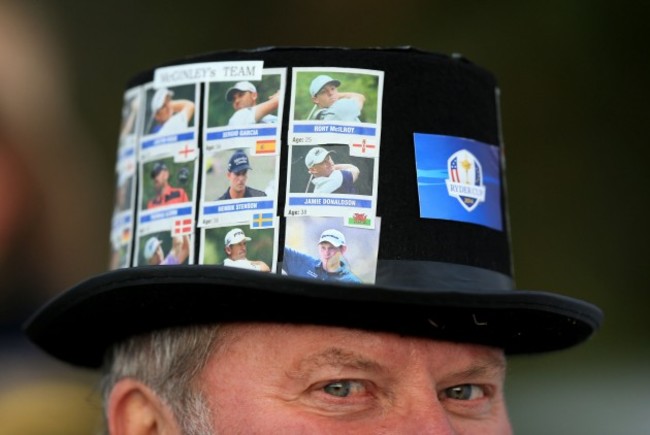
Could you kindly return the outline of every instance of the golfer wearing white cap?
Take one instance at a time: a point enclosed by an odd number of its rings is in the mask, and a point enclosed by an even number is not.
[[[321,233],[318,244],[319,253],[319,257],[317,258],[285,246],[282,269],[286,274],[301,277],[325,280],[361,283],[361,280],[351,272],[348,262],[344,257],[347,247],[345,236],[339,231],[335,229],[327,229]]]
[[[320,75],[312,80],[309,90],[314,106],[308,118],[313,120],[334,121],[341,121],[360,122],[359,117],[365,101],[365,96],[359,93],[349,92],[339,92],[338,88],[341,84],[341,82],[327,75]]]
[[[159,88],[155,93],[151,101],[151,123],[154,123],[147,132],[149,134],[171,134],[187,128],[194,114],[195,106],[194,102],[184,99],[172,100],[174,92],[166,88]]]
[[[225,245],[224,250],[227,256],[227,257],[224,261],[224,266],[234,267],[265,272],[269,272],[270,270],[269,266],[262,261],[249,260],[246,258],[247,254],[247,242],[251,241],[252,239],[246,236],[242,229],[238,228],[234,228],[226,234],[224,242]]]
[[[360,171],[357,166],[350,164],[335,164],[331,156],[336,151],[330,151],[322,147],[313,147],[307,154],[305,158],[305,164],[310,175],[310,182],[314,187],[313,193],[323,194],[328,193],[356,194],[356,190],[354,184],[359,177]],[[307,194],[310,188],[308,183],[307,190]]]
[[[240,81],[226,91],[226,101],[231,102],[235,112],[229,120],[228,126],[238,126],[262,123],[277,123],[277,116],[271,113],[277,110],[279,102],[278,92],[270,96],[267,101],[257,104],[258,93],[255,85],[248,81]]]

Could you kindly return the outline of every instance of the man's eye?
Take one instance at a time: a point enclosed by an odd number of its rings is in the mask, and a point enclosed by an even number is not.
[[[347,397],[352,394],[357,393],[363,390],[363,386],[360,382],[347,380],[333,382],[328,384],[323,387],[323,391],[328,394],[333,396],[340,397]]]
[[[465,384],[452,387],[445,389],[443,393],[445,398],[457,400],[474,400],[479,399],[485,396],[485,393],[482,388],[476,385]]]

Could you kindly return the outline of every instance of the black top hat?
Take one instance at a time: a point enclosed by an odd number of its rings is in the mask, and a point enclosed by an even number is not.
[[[502,347],[508,353],[527,353],[562,349],[584,341],[601,325],[602,312],[592,304],[557,294],[515,289],[512,273],[496,80],[490,73],[459,56],[447,56],[410,49],[273,48],[248,51],[217,52],[173,62],[165,66],[233,61],[264,61],[264,68],[326,67],[384,71],[376,215],[382,218],[375,283],[347,284],[235,269],[214,265],[191,265],[128,267],[108,272],[81,283],[44,306],[26,325],[27,335],[41,348],[60,359],[82,366],[100,366],[105,349],[115,342],[138,333],[177,325],[229,321],[266,321],[297,322],[365,328]],[[427,175],[416,166],[418,134],[467,140],[469,150],[477,150],[478,154],[446,153],[444,172],[456,194],[454,199],[469,218],[453,216],[430,216],[423,211],[428,201],[418,184],[426,184]],[[280,182],[286,181],[289,104],[285,105],[282,125],[282,150],[280,162]],[[474,217],[482,213],[481,192],[496,198],[490,217]],[[154,79],[154,70],[135,77],[128,87],[145,85]],[[487,168],[479,152],[489,147],[497,161],[496,167]],[[285,193],[278,194],[277,214],[283,217]],[[479,181],[491,177],[489,190],[485,193]],[[280,220],[279,245],[284,244],[283,219]],[[284,98],[289,101],[294,83],[287,86]],[[195,223],[194,235],[201,230]],[[199,249],[198,236],[194,248]]]

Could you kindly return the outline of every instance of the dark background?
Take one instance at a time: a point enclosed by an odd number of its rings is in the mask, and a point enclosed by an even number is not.
[[[650,327],[645,320],[650,301],[648,262],[647,171],[648,141],[645,126],[650,119],[647,81],[650,76],[648,49],[647,11],[644,3],[574,0],[477,2],[469,1],[406,0],[381,6],[376,1],[336,2],[235,2],[151,0],[98,2],[27,0],[44,15],[63,46],[74,115],[86,131],[101,162],[93,175],[112,180],[123,90],[134,74],[171,60],[208,51],[273,45],[366,47],[407,45],[448,54],[457,52],[493,72],[500,82],[513,254],[518,288],[547,290],[590,300],[605,309],[605,326],[586,344],[562,353],[511,359],[508,389],[511,417],[517,434],[637,434],[649,431],[650,375]],[[107,219],[99,224],[94,246],[108,246],[112,186],[99,183],[104,191],[95,206]],[[107,258],[100,255],[77,272],[81,278],[104,270]]]

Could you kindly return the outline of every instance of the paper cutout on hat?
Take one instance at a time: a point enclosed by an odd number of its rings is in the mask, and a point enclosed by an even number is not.
[[[194,233],[195,195],[198,175],[197,166],[197,160],[181,163],[175,162],[173,155],[141,162],[139,170],[140,175],[139,192],[140,203],[137,215],[137,231],[136,252],[134,256],[134,265],[151,264],[192,264],[193,258],[193,251],[185,255],[185,249],[174,257],[164,261],[154,262],[142,254],[144,240],[155,236],[162,240],[163,237],[173,237],[168,243],[177,253],[180,244],[184,247],[187,241],[183,239],[175,239],[174,237],[188,237]],[[176,262],[173,258],[182,258]]]
[[[361,138],[360,140],[354,141],[350,146],[350,155],[354,156],[363,157],[373,158],[378,157],[379,153],[379,149],[378,145],[371,141],[366,138]]]
[[[144,97],[142,87],[138,86],[127,90],[124,95],[118,147],[115,169],[116,185],[110,237],[111,245],[109,268],[111,270],[130,266],[133,248],[132,241],[134,226],[134,215],[136,204],[136,190],[137,146],[139,126],[143,118],[140,108]]]
[[[225,226],[206,228],[201,228],[201,238],[199,258],[199,264],[209,265],[210,264],[241,268],[263,272],[275,272],[277,268],[278,218],[272,215],[270,220],[263,220],[264,226],[255,226],[248,222],[240,222]],[[228,244],[238,244],[239,246],[233,247]]]
[[[255,60],[253,61],[208,62],[204,62],[188,64],[175,65],[157,68],[154,72],[154,84],[157,88],[211,81],[255,80],[259,80],[262,73],[264,61]]]
[[[204,101],[204,143],[217,147],[238,147],[250,149],[253,154],[259,149],[261,153],[267,154],[276,152],[280,149],[269,144],[280,141],[286,77],[286,68],[263,69],[263,74],[255,81],[210,82],[206,84],[206,97]]]
[[[183,163],[176,163],[173,157],[165,157],[141,162],[140,181],[140,210],[147,211],[171,206],[180,207],[192,204],[196,187],[196,177],[197,173],[195,161]]]
[[[359,142],[363,139],[378,146],[380,142],[384,71],[350,68],[302,67],[304,68],[293,68],[290,114],[288,137],[288,145],[314,145],[332,143],[351,145]]]
[[[158,231],[139,236],[136,245],[135,265],[147,265],[170,266],[186,264],[192,264],[193,260],[192,235],[175,235],[168,231]]]
[[[416,133],[414,135],[420,214],[421,218],[445,219],[482,225],[498,230],[503,230],[500,176],[500,156],[498,147],[470,139],[439,135]]]
[[[349,155],[350,148],[346,145],[328,144],[320,146],[290,146],[285,212],[285,216],[329,216],[350,217],[359,212],[373,217],[376,213],[376,201],[378,177],[378,160]]]
[[[162,155],[174,155],[175,148],[179,148],[179,143],[185,144],[191,148],[196,148],[198,123],[197,119],[200,95],[200,88],[198,84],[189,84],[166,88],[155,88],[151,83],[144,87],[147,104],[141,110],[144,114],[144,120],[140,132],[140,146],[139,151],[141,158],[147,159]],[[160,101],[162,97],[162,107]]]
[[[196,145],[197,144],[192,141],[180,143],[174,147],[174,162],[186,162],[194,160],[198,158],[198,149]]]
[[[239,148],[229,142],[224,142],[220,146],[206,145],[203,156],[202,181],[202,189],[199,213],[199,226],[204,227],[220,226],[237,222],[248,222],[253,214],[262,213],[271,213],[275,214],[277,206],[277,186],[279,175],[280,153],[256,154],[252,153],[250,148]]]
[[[359,283],[374,283],[376,275],[379,244],[380,218],[376,218],[376,227],[372,230],[348,227],[344,226],[341,218],[331,217],[287,217],[286,222],[285,246],[283,252],[282,273],[287,275],[336,282]]]
[[[276,220],[276,218],[272,212],[268,212],[266,213],[254,213],[251,218],[251,228],[264,228],[273,226]]]

